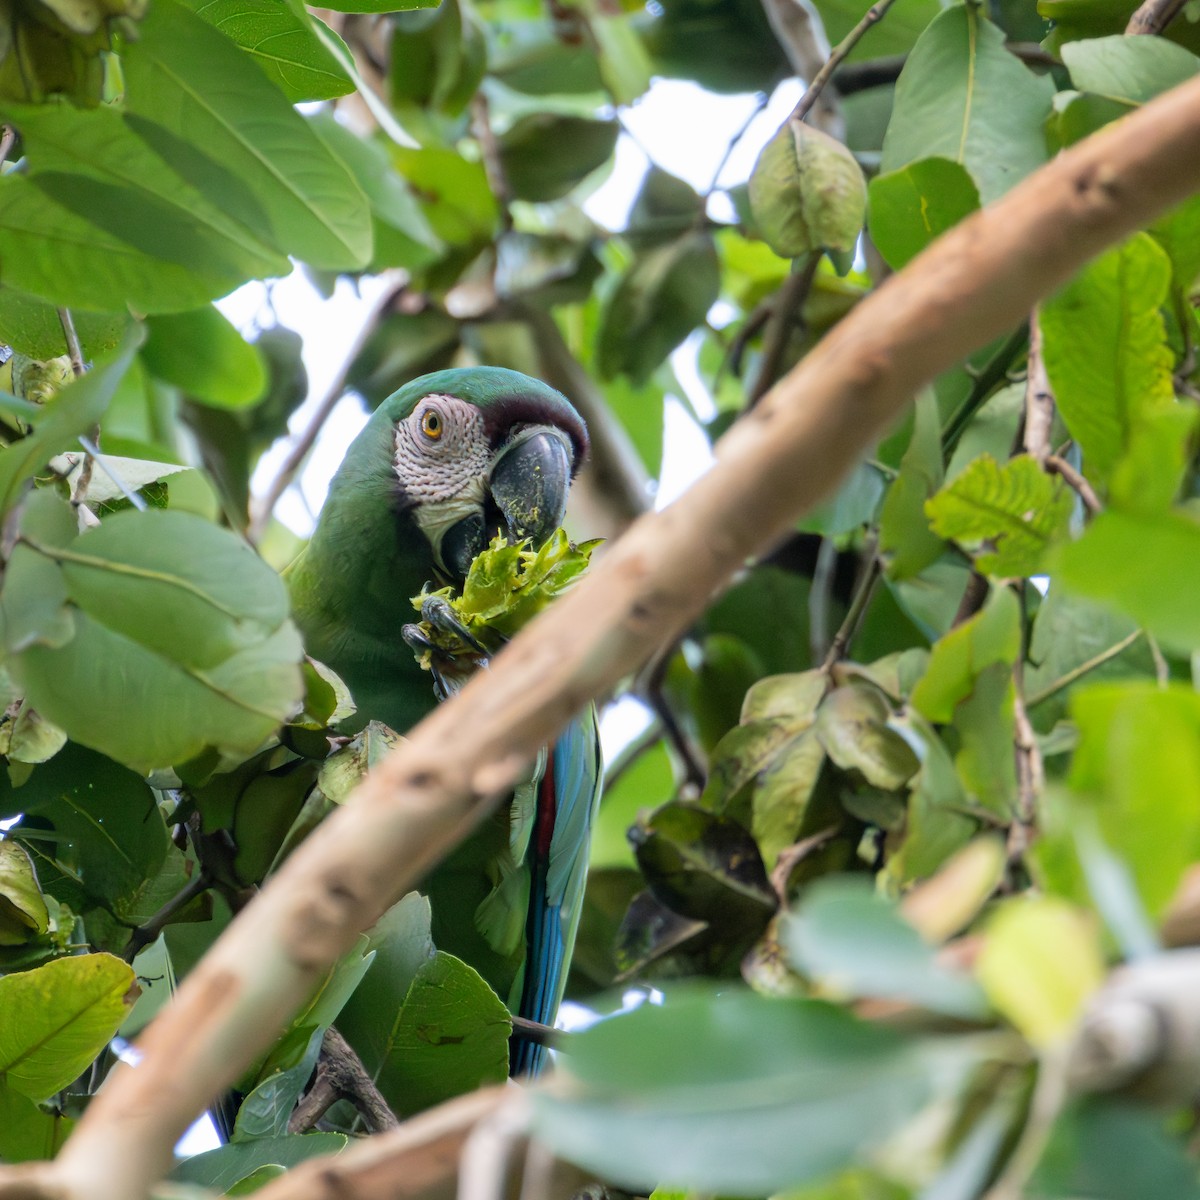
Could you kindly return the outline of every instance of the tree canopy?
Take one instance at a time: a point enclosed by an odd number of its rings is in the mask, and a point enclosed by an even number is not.
[[[582,590],[653,501],[664,460],[664,407],[672,397],[727,462],[758,463],[772,421],[785,451],[805,418],[804,371],[844,381],[841,413],[812,396],[811,438],[841,482],[805,515],[750,509],[638,527],[638,554],[671,558],[687,621],[644,607],[654,630],[676,630],[651,653],[631,633],[619,688],[645,704],[649,726],[608,764],[569,996],[606,1015],[636,986],[654,999],[558,1039],[555,1077],[531,1090],[523,1128],[588,1180],[645,1196],[796,1196],[810,1200],[1200,1196],[1195,1149],[1200,821],[1198,407],[1200,392],[1200,199],[1199,154],[1139,175],[1131,150],[1067,159],[1200,74],[1200,11],[1192,4],[1103,0],[973,3],[764,0],[445,0],[436,8],[350,0],[314,12],[295,0],[0,0],[0,342],[8,348],[1,399],[0,752],[0,1188],[133,1195],[155,1168],[110,1160],[90,1187],[11,1166],[55,1159],[80,1118],[104,1133],[100,1085],[140,1055],[198,1111],[188,1071],[232,1086],[218,1110],[229,1144],[175,1164],[173,1179],[221,1194],[310,1186],[294,1168],[417,1115],[506,1078],[511,1017],[480,975],[435,945],[427,900],[409,891],[337,955],[313,918],[315,991],[286,1027],[228,1032],[230,1064],[169,1063],[147,1029],[231,923],[285,893],[288,863],[319,864],[331,815],[369,841],[373,808],[354,793],[408,731],[337,732],[354,699],[325,665],[306,659],[279,574],[300,543],[272,514],[344,393],[371,409],[412,377],[452,364],[508,365],[560,387],[589,422],[593,450],[567,518],[572,538],[606,537]],[[743,180],[725,177],[742,129],[701,191],[651,161],[620,227],[598,225],[584,206],[612,170],[629,110],[663,77],[762,98],[796,75],[807,89]],[[327,396],[310,398],[298,335],[278,323],[239,331],[214,304],[246,282],[284,277],[295,266],[327,295],[339,278],[373,279],[380,295]],[[1037,179],[1058,180],[1021,209],[1027,301],[1011,313],[1004,264],[974,254],[970,231]],[[271,1000],[293,947],[259,943],[238,953],[228,1005]],[[1124,209],[1151,214],[1089,261],[1071,248]],[[971,334],[961,265],[987,263],[974,295],[1002,297]],[[931,367],[923,372],[888,339],[910,307]],[[864,403],[890,371],[923,384],[891,408]],[[440,1127],[417,1120],[392,1166],[399,1180]],[[1037,256],[1081,268],[1058,290],[1040,289]],[[154,1162],[170,1153],[112,1125],[112,1143]],[[254,469],[281,436],[291,451],[252,495]],[[885,330],[860,360],[855,320],[874,312]]]

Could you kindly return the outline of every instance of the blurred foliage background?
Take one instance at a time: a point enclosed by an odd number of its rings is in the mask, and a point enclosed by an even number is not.
[[[398,12],[394,0],[353,0],[319,11],[290,0],[0,0],[0,339],[8,348],[0,407],[3,522],[0,904],[0,1160],[50,1157],[112,1064],[239,908],[396,738],[376,725],[345,744],[329,737],[351,698],[303,653],[278,576],[299,540],[271,515],[345,392],[369,409],[415,375],[453,364],[515,367],[563,389],[590,423],[594,455],[573,496],[572,533],[613,538],[654,501],[669,397],[712,443],[860,300],[941,233],[1079,139],[1198,72],[1200,6],[1157,6],[1148,36],[1127,35],[1131,0],[999,0],[984,5],[848,0],[454,0]],[[537,1133],[612,1187],[660,1194],[877,1198],[1198,1196],[1196,1145],[1200,715],[1193,670],[1200,643],[1196,434],[1200,197],[1097,260],[1017,329],[937,380],[832,496],[624,688],[650,715],[609,766],[570,995],[608,1013],[628,988],[654,986],[663,999],[562,1038],[560,1066],[574,1090],[537,1103]],[[294,1120],[333,1023],[400,1116],[506,1075],[508,1014],[480,978],[432,944],[427,903],[412,894],[359,943],[230,1101],[227,1145],[180,1164],[178,1178],[224,1191],[258,1172],[337,1149],[376,1120],[361,1096]],[[658,78],[686,80],[716,94],[769,93],[831,67],[766,145],[747,179],[714,178],[702,191],[651,163],[619,227],[599,225],[584,206],[612,169],[627,117]],[[285,277],[295,264],[326,295],[347,278],[374,297],[356,344],[321,348],[342,363],[332,387],[293,421],[290,449],[251,493],[254,469],[309,395],[299,335],[277,323],[239,332],[213,303],[247,282]]]

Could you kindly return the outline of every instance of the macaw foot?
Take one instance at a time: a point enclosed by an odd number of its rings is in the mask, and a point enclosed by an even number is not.
[[[444,597],[436,595],[428,595],[422,603],[421,610],[422,619],[435,630],[450,638],[455,639],[478,654],[487,657],[489,653],[487,649],[458,618],[452,606]]]
[[[421,610],[422,622],[401,626],[401,636],[432,673],[435,696],[441,702],[458,691],[480,665],[485,665],[490,652],[458,618],[450,604],[441,596],[429,595],[423,601]]]

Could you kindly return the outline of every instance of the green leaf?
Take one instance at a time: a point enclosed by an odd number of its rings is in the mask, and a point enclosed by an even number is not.
[[[773,869],[781,852],[797,841],[826,760],[825,748],[816,731],[810,729],[788,741],[755,779],[751,801],[752,810],[751,829],[766,866]]]
[[[720,278],[716,250],[710,234],[694,233],[639,255],[619,280],[603,308],[596,346],[596,365],[604,378],[626,373],[637,384],[644,383],[666,356],[701,322],[719,295]]]
[[[261,398],[268,382],[262,357],[216,308],[209,306],[192,312],[153,316],[146,321],[149,335],[141,353],[143,360],[157,378],[173,383],[191,398],[217,407],[234,408],[251,406]]]
[[[500,161],[513,194],[518,199],[542,202],[560,199],[588,175],[609,161],[621,127],[616,120],[601,120],[537,111],[520,118],[498,139]]]
[[[498,209],[482,163],[465,160],[458,152],[438,147],[409,148],[394,146],[388,149],[399,172],[407,181],[421,202],[424,214],[435,235],[443,241],[456,246],[471,246],[490,241],[498,218]]]
[[[511,1019],[503,1003],[475,970],[450,954],[441,951],[418,968],[388,1036],[386,1056],[377,1068],[376,1083],[397,1114],[408,1115],[484,1085],[503,1082],[508,1074]]]
[[[750,206],[763,239],[779,256],[792,257],[825,249],[850,253],[855,248],[866,215],[866,183],[857,161],[844,144],[820,130],[789,118],[761,152],[749,180]]]
[[[1019,604],[1008,588],[996,588],[981,612],[963,622],[935,643],[927,670],[914,689],[911,698],[911,705],[930,722],[945,723],[953,719],[956,706],[970,695],[979,676],[994,663],[1011,667],[1020,651]]]
[[[65,1087],[80,1074],[112,1038],[138,993],[131,966],[108,954],[87,954],[59,959],[29,971],[0,977],[0,1076],[10,1088],[33,1100],[43,1100]]]
[[[1070,711],[1080,731],[1080,743],[1072,761],[1071,787],[1092,803],[1102,839],[1117,850],[1131,872],[1146,908],[1157,919],[1174,897],[1184,873],[1200,850],[1200,696],[1177,684],[1163,691],[1148,681],[1099,684],[1074,692]]]
[[[1171,258],[1175,287],[1188,291],[1200,275],[1200,196],[1193,196],[1150,226],[1148,231]],[[4,293],[0,290],[0,303]]]
[[[1193,1161],[1181,1137],[1173,1134],[1159,1111],[1131,1099],[1104,1096],[1076,1099],[1057,1118],[1041,1161],[1025,1191],[1031,1200],[1056,1200],[1064,1196],[1088,1197],[1092,1200],[1132,1200],[1136,1197],[1154,1196],[1156,1200],[1197,1200],[1200,1194]]]
[[[1039,607],[1034,623],[1024,675],[1024,690],[1031,717],[1038,729],[1047,730],[1065,714],[1070,688],[1066,687],[1054,695],[1039,702],[1038,698],[1061,681],[1070,681],[1074,672],[1125,641],[1128,647],[1091,670],[1082,678],[1089,684],[1134,675],[1151,675],[1154,669],[1153,657],[1145,638],[1127,642],[1138,633],[1136,624],[1130,619],[1068,592],[1065,587],[1053,586]]]
[[[144,336],[142,327],[134,324],[126,333],[118,350],[107,360],[62,390],[53,405],[42,408],[30,405],[21,408],[21,416],[33,426],[34,432],[7,448],[0,461],[0,512],[7,512],[17,498],[21,487],[57,453],[74,444],[78,436],[100,420]]]
[[[54,563],[69,603],[75,634],[67,641],[43,636],[22,647],[13,664],[32,704],[75,739],[137,769],[148,770],[191,759],[208,745],[248,753],[297,707],[303,694],[300,639],[287,617],[287,596],[280,578],[235,536],[189,513],[154,510],[120,512],[70,544],[47,544],[23,534],[22,546],[34,554],[12,563],[4,589],[26,586],[20,575]]]
[[[53,1160],[74,1125],[73,1120],[53,1112],[44,1111],[30,1099],[0,1082],[0,1159],[7,1164],[36,1160]]]
[[[352,13],[388,13],[435,7],[431,0],[338,0],[326,6],[334,11]]]
[[[1010,459],[1001,466],[987,454],[978,458],[925,504],[933,531],[941,537],[976,545],[994,543],[994,548],[975,553],[978,570],[999,577],[1030,575],[1039,570],[1048,547],[1065,536],[1075,499],[1060,477],[1049,475],[1032,456],[1022,455]]]
[[[934,645],[927,670],[913,690],[910,704],[930,722],[953,722],[959,743],[954,762],[959,775],[973,801],[1005,818],[1010,814],[1016,788],[1013,748],[1014,724],[1014,700],[1013,667],[1020,650],[1019,604],[1008,588],[996,588],[982,612],[959,625]]]
[[[433,959],[436,953],[431,934],[431,913],[429,900],[412,891],[390,908],[369,932],[369,943],[374,955],[365,976],[348,999],[338,1018],[338,1028],[358,1053],[366,1069],[374,1079],[392,1051],[396,1032],[395,1019],[420,968]]]
[[[591,871],[634,866],[634,856],[627,837],[627,830],[635,824],[641,813],[657,808],[672,799],[675,791],[674,772],[669,754],[663,742],[659,741],[638,756],[633,764],[625,769],[610,787],[607,783],[603,791],[603,801],[593,826],[589,855],[589,867]]]
[[[348,1145],[349,1138],[345,1134],[319,1132],[233,1143],[190,1157],[179,1163],[171,1173],[170,1179],[180,1183],[193,1184],[221,1194],[261,1168],[276,1165],[287,1167],[295,1166],[312,1157],[338,1154]]]
[[[234,174],[263,208],[275,241],[282,249],[318,268],[339,270],[363,267],[371,258],[371,237],[367,199],[344,165],[325,146],[277,88],[246,57],[228,38],[173,0],[157,0],[140,26],[138,40],[128,46],[122,58],[127,87],[127,111],[156,123],[174,141],[173,163],[187,179],[185,152],[220,146],[222,167]]]
[[[143,228],[148,242],[164,246],[162,257],[133,245],[72,210],[72,203],[84,206],[89,196],[99,214],[120,212],[127,193],[74,174],[43,173],[35,179],[11,173],[0,179],[0,257],[5,265],[5,283],[54,305],[96,310],[128,305],[143,312],[192,308],[229,292],[250,276],[243,270],[232,271],[217,259],[192,268],[175,262],[165,244],[181,231],[172,228],[165,238],[161,235],[169,220],[160,206]],[[187,229],[188,238],[194,236],[194,224]]]
[[[1164,507],[1176,495],[1184,466],[1184,442],[1194,423],[1192,413],[1176,403],[1172,379],[1173,360],[1160,310],[1168,294],[1172,268],[1166,254],[1147,234],[1140,234],[1096,260],[1040,308],[1044,361],[1060,414],[1083,451],[1084,469],[1089,477],[1109,486],[1114,502],[1144,511]]]
[[[935,730],[914,712],[895,722],[896,727],[905,730],[921,761],[920,770],[912,781],[903,841],[889,858],[885,875],[899,886],[929,877],[972,838],[977,829],[977,822],[964,814],[968,798],[950,753]]]
[[[1003,32],[983,16],[979,7],[957,5],[942,12],[927,27],[913,49],[897,82],[893,112],[884,143],[880,170],[888,174],[919,160],[938,156],[961,164],[972,176],[984,204],[998,197],[1048,159],[1043,126],[1050,114],[1054,85],[1050,76],[1037,76],[1005,48]]]
[[[571,1086],[557,1093],[532,1094],[535,1134],[561,1156],[643,1195],[654,1184],[727,1196],[759,1196],[784,1191],[858,1160],[916,1114],[935,1092],[938,1069],[948,1066],[953,1050],[930,1043],[909,1042],[893,1031],[864,1023],[820,1002],[768,999],[745,991],[729,990],[717,995],[668,991],[664,1005],[644,1005],[571,1036],[561,1069]]]
[[[1096,95],[1063,90],[1054,96],[1053,113],[1047,126],[1048,141],[1053,149],[1065,148],[1090,135],[1107,124],[1129,113],[1133,106],[1123,102]]]
[[[911,163],[898,170],[876,176],[868,187],[868,224],[872,240],[890,266],[898,271],[936,238],[980,207],[979,191],[972,177],[960,162],[941,157],[926,157]]]
[[[738,822],[708,811],[694,803],[674,801],[660,809],[629,831],[639,867],[656,899],[681,916],[709,923],[712,936],[737,959],[761,933],[777,907],[758,848],[747,830]]]
[[[1111,36],[1070,42],[1063,45],[1061,53],[1075,87],[1082,91],[1133,104],[1141,104],[1190,79],[1200,70],[1200,59],[1182,47],[1160,37]]]
[[[17,809],[53,826],[52,855],[72,862],[72,876],[80,894],[69,897],[72,904],[98,904],[119,913],[163,867],[171,842],[153,793],[141,777],[103,756],[72,743],[52,759],[38,767],[28,781],[14,790],[6,779],[0,783],[0,804],[8,810]],[[32,853],[45,848],[47,843],[22,824],[13,833]]]
[[[991,1003],[1034,1045],[1045,1048],[1059,1043],[1071,1033],[1087,999],[1104,981],[1105,967],[1096,924],[1083,912],[1054,897],[1023,896],[1001,903],[988,924],[982,949],[976,963],[976,974]]]
[[[901,460],[899,474],[889,486],[880,510],[879,541],[880,551],[886,556],[888,577],[894,579],[911,578],[938,559],[944,551],[944,542],[931,531],[924,503],[937,491],[945,475],[940,435],[940,420],[936,400],[930,391],[924,391],[917,398],[912,436]]]
[[[933,1011],[970,1020],[980,1020],[987,1014],[983,996],[971,978],[937,964],[936,948],[925,942],[915,928],[901,917],[896,907],[875,894],[868,882],[846,876],[821,879],[805,891],[803,902],[782,922],[780,938],[790,965],[829,994],[840,997],[874,997],[904,1001]]]
[[[55,306],[6,286],[0,288],[0,340],[18,352],[38,360],[45,360],[67,352],[61,321]],[[90,359],[110,350],[117,345],[129,322],[127,314],[90,312],[79,309],[71,313],[85,358]]]
[[[292,103],[331,99],[354,92],[354,83],[312,28],[317,20],[296,0],[184,0],[186,5],[242,48]]]
[[[1091,522],[1082,538],[1059,549],[1050,564],[1054,577],[1072,591],[1129,616],[1169,647],[1185,653],[1200,648],[1200,612],[1192,600],[1200,586],[1200,523],[1181,513],[1139,514],[1107,510]],[[1115,570],[1114,564],[1137,564],[1137,570]]]
[[[433,262],[444,247],[432,228],[407,182],[394,167],[386,149],[376,140],[359,136],[329,113],[319,113],[309,119],[311,126],[334,154],[340,158],[353,173],[369,202],[375,229],[375,245],[371,270],[393,265],[417,270]]]
[[[604,11],[597,5],[595,11],[591,12],[588,25],[598,49],[600,74],[615,104],[621,106],[630,105],[646,92],[651,83],[653,67],[639,32],[636,12]]]
[[[892,709],[879,691],[868,685],[849,685],[835,690],[826,697],[820,707],[816,723],[816,732],[831,760],[843,770],[859,772],[871,786],[889,791],[901,788],[917,772],[919,761],[905,740],[888,726]]]
[[[78,214],[139,251],[196,272],[215,272],[240,281],[257,276],[288,273],[287,257],[224,209],[219,199],[205,194],[164,161],[137,132],[137,127],[109,108],[81,111],[65,106],[13,110],[13,119],[20,124],[35,183]],[[107,307],[123,306],[123,296],[108,296]]]
[[[303,1051],[294,1062],[269,1069],[239,1106],[232,1141],[238,1144],[287,1135],[288,1122],[297,1102],[310,1081],[322,1047],[324,1030],[305,1027],[292,1031],[292,1044],[303,1046]]]
[[[0,945],[19,945],[47,932],[49,925],[49,914],[38,884],[37,876],[28,853],[14,840],[0,841]]]

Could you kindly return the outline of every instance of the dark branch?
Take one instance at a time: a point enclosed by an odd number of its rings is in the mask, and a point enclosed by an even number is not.
[[[337,1100],[347,1100],[357,1109],[372,1134],[397,1127],[399,1123],[353,1049],[337,1030],[331,1027],[324,1034],[321,1052],[313,1084],[292,1113],[288,1126],[289,1133],[303,1133],[312,1129]]]

